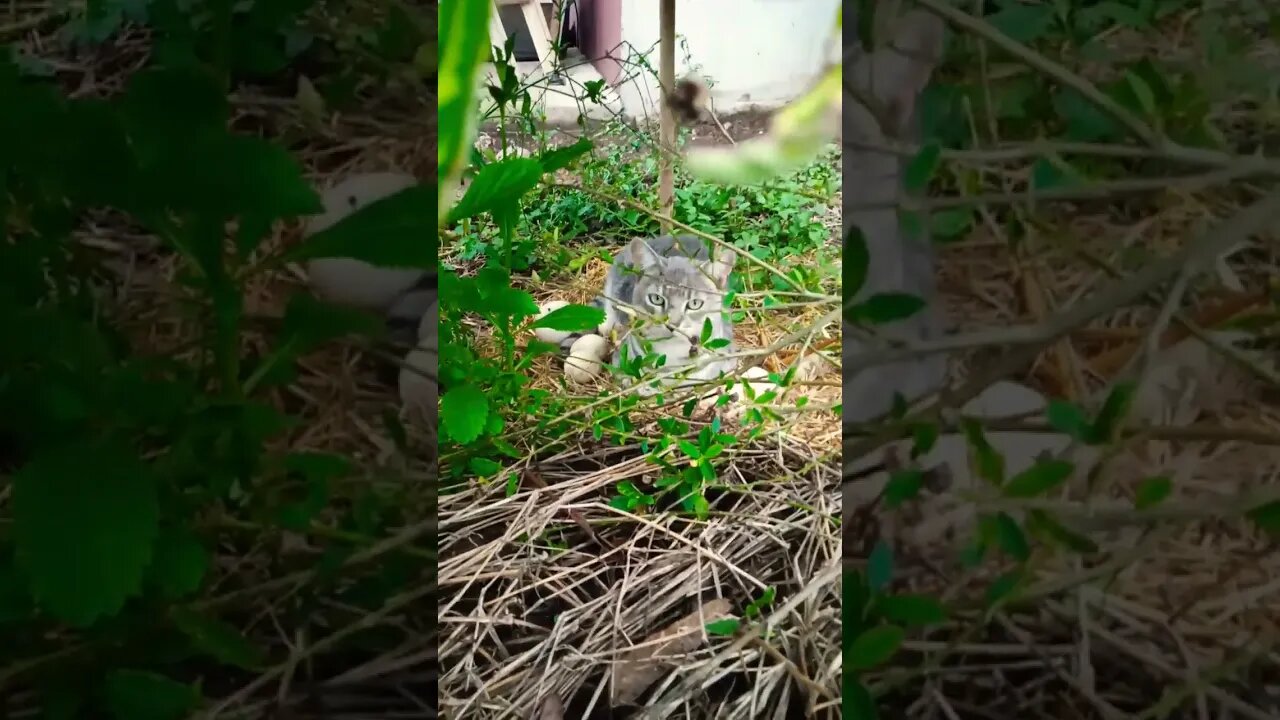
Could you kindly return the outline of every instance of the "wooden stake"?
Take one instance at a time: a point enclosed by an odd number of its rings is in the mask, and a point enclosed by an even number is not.
[[[675,87],[675,0],[660,0],[660,42],[659,77],[663,98],[660,110],[660,143],[662,150],[659,156],[659,197],[661,214],[670,218],[673,213],[674,189],[674,156],[676,145],[676,121],[674,111],[664,99]],[[672,229],[665,220],[661,225],[662,233],[669,233]]]

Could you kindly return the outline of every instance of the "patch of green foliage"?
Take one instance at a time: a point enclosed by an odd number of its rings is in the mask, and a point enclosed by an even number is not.
[[[547,280],[578,272],[593,257],[609,262],[630,238],[659,235],[659,218],[646,208],[657,206],[658,164],[653,143],[621,123],[610,124],[599,134],[622,141],[598,145],[586,139],[558,147],[538,122],[528,93],[505,63],[496,62],[496,81],[487,88],[498,121],[496,149],[473,152],[465,173],[471,184],[445,218],[458,267],[441,270],[442,466],[451,482],[491,478],[527,455],[555,451],[583,434],[617,445],[637,444],[662,475],[651,493],[621,482],[610,504],[627,512],[645,512],[673,501],[687,513],[705,519],[711,510],[705,491],[720,486],[716,469],[727,447],[758,436],[776,416],[767,408],[775,393],[759,397],[745,386],[752,408],[745,428],[722,428],[718,419],[698,429],[691,419],[696,403],[660,395],[657,404],[673,404],[675,412],[661,419],[657,436],[638,435],[633,415],[647,404],[634,393],[610,391],[579,397],[567,386],[557,392],[530,386],[533,361],[556,349],[528,338],[538,308],[527,288],[534,276]],[[786,302],[782,291],[838,292],[838,250],[822,217],[839,189],[838,155],[833,151],[799,172],[764,187],[724,187],[694,180],[677,165],[674,219],[733,245],[741,251],[786,269],[783,278],[742,262],[733,293],[760,296],[731,306],[744,309]],[[651,353],[625,361],[620,373],[636,378],[662,371],[660,357]],[[594,328],[599,319],[572,305],[555,328],[569,332]],[[508,123],[536,139],[529,158],[509,151]],[[481,339],[491,335],[499,341],[501,351],[495,358]],[[558,180],[557,171],[567,169],[578,179],[572,184]],[[492,49],[498,62],[512,52],[509,46]],[[519,476],[508,473],[508,493],[517,491]],[[778,384],[790,383],[790,376],[771,378]]]
[[[414,488],[403,482],[371,484],[342,456],[291,451],[288,440],[307,419],[285,413],[270,397],[293,377],[296,360],[321,344],[348,336],[375,337],[382,322],[298,296],[260,350],[248,350],[245,286],[288,258],[262,245],[274,226],[320,211],[320,201],[298,160],[280,143],[233,129],[230,94],[244,83],[274,83],[306,61],[326,83],[359,66],[408,79],[414,52],[428,42],[426,17],[404,5],[361,27],[364,59],[333,68],[350,37],[324,33],[325,10],[311,0],[94,2],[67,27],[75,42],[91,46],[139,23],[151,31],[148,64],[127,77],[122,91],[105,97],[68,97],[49,65],[9,47],[0,54],[0,224],[0,480],[0,694],[27,687],[43,690],[44,717],[185,718],[207,702],[198,676],[238,677],[286,661],[290,649],[265,642],[249,621],[266,585],[228,571],[216,558],[253,551],[259,541],[278,542],[284,531],[300,534],[321,551],[321,559],[282,556],[259,571],[276,578],[304,572],[273,607],[281,622],[322,635],[332,630],[314,622],[323,599],[373,611],[394,594],[425,581],[435,563],[402,547],[355,569],[343,565],[353,553],[427,518],[413,516]],[[100,252],[78,238],[90,216],[141,227],[177,259],[183,296],[167,309],[202,331],[194,344],[167,355],[149,355],[133,339],[113,300],[117,283]],[[434,231],[425,194],[413,189],[391,204],[351,218],[352,225],[382,221],[377,263],[434,267]],[[308,250],[313,257],[359,255],[369,238],[347,226]]]

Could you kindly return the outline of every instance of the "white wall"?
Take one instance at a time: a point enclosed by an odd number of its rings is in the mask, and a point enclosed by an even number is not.
[[[841,0],[682,0],[676,3],[676,78],[692,70],[712,81],[712,101],[718,115],[752,108],[773,109],[786,104],[807,89],[819,69],[838,59],[840,40],[834,26],[835,14]],[[655,71],[658,67],[659,13],[657,0],[621,0],[623,49],[618,54],[649,51],[648,58]],[[618,91],[625,113],[634,117],[656,117],[658,93],[655,79],[646,72],[630,79],[637,69],[624,64]]]

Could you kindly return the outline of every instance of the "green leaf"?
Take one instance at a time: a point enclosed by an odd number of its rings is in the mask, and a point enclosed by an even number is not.
[[[541,164],[544,173],[550,173],[556,170],[567,167],[575,160],[592,149],[593,144],[588,138],[582,138],[571,145],[547,150],[539,155],[537,159]]]
[[[237,629],[219,620],[201,615],[185,608],[175,607],[169,613],[176,627],[188,638],[194,650],[213,658],[224,664],[233,666],[246,670],[257,670],[262,667],[265,657],[264,651],[248,639]]]
[[[1020,43],[1030,43],[1044,36],[1052,27],[1054,19],[1054,11],[1051,4],[1028,5],[1016,2],[1007,4],[999,11],[987,16],[986,20],[1003,34]]]
[[[1041,460],[1011,478],[1004,486],[1002,491],[1005,497],[1014,498],[1033,498],[1044,494],[1056,487],[1069,478],[1074,470],[1074,464],[1064,460]]]
[[[42,690],[42,703],[40,720],[80,720],[86,716],[87,705],[95,699],[90,696],[91,689],[64,677],[46,682]]]
[[[473,179],[464,196],[449,214],[449,222],[453,224],[486,212],[500,211],[514,205],[523,195],[536,186],[543,172],[542,166],[536,159],[514,157],[484,166]]]
[[[531,323],[530,328],[546,328],[566,332],[594,330],[604,321],[605,313],[597,307],[577,304],[560,307]]]
[[[878,593],[887,588],[892,579],[894,562],[892,549],[882,540],[878,540],[873,548],[868,558],[867,577],[868,585],[873,593]]]
[[[1147,118],[1157,118],[1157,109],[1155,96],[1150,86],[1136,73],[1129,71],[1124,74],[1124,78]]]
[[[485,458],[473,458],[468,461],[468,468],[475,476],[486,477],[497,474],[502,468],[501,464],[491,459]]]
[[[994,517],[997,543],[1002,550],[1014,559],[1020,562],[1024,562],[1030,558],[1031,550],[1025,535],[1017,521],[1006,513],[1001,512]]]
[[[50,613],[72,625],[86,626],[103,616],[117,613],[129,597],[139,593],[158,533],[159,507],[155,477],[130,447],[91,441],[78,446],[53,448],[39,455],[17,473],[13,481],[13,537],[18,557],[29,579],[32,596]]]
[[[1081,174],[1073,168],[1064,160],[1041,157],[1035,161],[1032,167],[1031,185],[1034,190],[1050,190],[1069,187],[1080,184]]]
[[[847,665],[843,672],[841,702],[842,702],[841,717],[848,720],[877,720],[879,716],[874,699],[855,672],[849,669]]]
[[[534,316],[539,312],[537,303],[528,292],[511,287],[509,272],[504,268],[494,265],[486,265],[477,275],[476,280],[478,289],[483,302],[483,312],[493,315],[516,317]]]
[[[104,683],[105,704],[112,716],[118,720],[181,720],[188,717],[201,700],[200,692],[194,687],[151,672],[125,669],[111,671],[107,676]]]
[[[296,261],[317,258],[354,258],[380,267],[434,269],[438,264],[438,229],[433,217],[435,190],[424,183],[370,203],[326,229],[312,235],[284,256],[283,260]]]
[[[917,458],[931,451],[936,444],[940,431],[938,424],[933,422],[920,422],[912,425],[912,438],[913,442],[910,454],[911,458]]]
[[[694,444],[686,440],[681,439],[677,441],[677,444],[682,453],[683,453],[688,457],[695,460],[700,459],[702,456],[701,450]]]
[[[306,179],[296,158],[282,147],[261,138],[215,132],[189,138],[182,153],[165,153],[146,169],[146,192],[161,200],[165,207],[185,213],[194,213],[204,219],[216,221],[238,217],[260,222],[320,213],[323,207],[318,195]],[[200,168],[202,172],[193,172],[191,168]]]
[[[919,594],[901,594],[882,598],[876,603],[880,615],[889,620],[907,627],[920,627],[942,623],[947,619],[947,612],[938,600],[930,596]]]
[[[972,210],[967,208],[956,208],[940,210],[930,214],[930,227],[932,236],[940,241],[955,240],[965,235],[974,226],[974,214]]]
[[[905,634],[901,627],[893,625],[880,625],[868,629],[858,635],[844,653],[844,664],[846,668],[854,670],[867,670],[880,666],[895,655],[903,642]]]
[[[1109,19],[1118,24],[1125,25],[1135,29],[1146,29],[1150,27],[1150,19],[1146,13],[1136,8],[1128,6],[1120,2],[1102,2],[1093,7],[1080,9],[1082,14],[1087,13],[1090,17],[1104,20]]]
[[[1136,390],[1136,384],[1132,382],[1121,382],[1113,386],[1093,423],[1091,430],[1091,444],[1099,445],[1110,442],[1114,439],[1131,404]]]
[[[451,389],[442,396],[440,411],[440,421],[447,434],[460,444],[469,444],[479,437],[483,431],[489,414],[489,402],[484,392],[473,384],[465,384]]]
[[[1039,510],[1031,510],[1027,515],[1026,527],[1028,531],[1044,540],[1061,545],[1072,551],[1083,554],[1090,554],[1098,552],[1099,548],[1093,541],[1066,528],[1046,512]]]
[[[1155,476],[1144,479],[1135,490],[1135,508],[1139,510],[1147,509],[1155,506],[1162,502],[1171,495],[1173,487],[1171,479],[1167,476]]]
[[[904,171],[904,184],[907,191],[917,192],[922,191],[926,188],[939,167],[941,158],[941,146],[935,142],[930,142],[925,144],[911,160]]]
[[[692,511],[697,519],[702,520],[706,520],[709,515],[710,509],[709,501],[700,493],[693,496],[691,500]]]
[[[993,608],[1005,602],[1012,596],[1022,583],[1024,576],[1023,569],[1019,567],[1005,573],[996,578],[988,588],[985,597],[987,608]]]
[[[736,633],[740,626],[740,620],[736,618],[725,618],[705,624],[705,629],[708,634],[714,636],[730,636]]]
[[[1268,533],[1280,535],[1280,501],[1273,501],[1254,508],[1247,512],[1247,517],[1261,529]]]
[[[866,612],[871,602],[870,591],[866,584],[864,573],[856,571],[842,573],[841,589],[842,647],[846,654],[854,639],[866,626]]]
[[[479,86],[478,75],[489,52],[489,26],[491,2],[487,0],[458,0],[439,7],[438,22],[439,56],[437,80],[437,124],[438,192],[452,200],[458,178],[473,146],[476,119],[480,107],[475,94]],[[441,220],[447,207],[442,201],[439,210]]]
[[[150,581],[158,588],[162,597],[173,600],[185,597],[199,588],[210,565],[210,554],[195,535],[185,528],[174,528],[163,532],[155,547],[155,555],[149,570]]]
[[[920,312],[925,306],[925,301],[918,296],[902,293],[890,292],[873,294],[860,303],[846,309],[845,318],[851,322],[863,324],[885,324],[910,318]]]
[[[1046,419],[1050,426],[1067,435],[1072,439],[1082,442],[1087,442],[1090,437],[1092,423],[1082,408],[1077,405],[1063,400],[1054,399],[1049,402],[1046,412]]]
[[[878,3],[874,0],[856,0],[855,27],[858,41],[865,52],[870,53],[877,49],[876,26],[877,15],[876,11]]]
[[[1005,477],[1005,464],[1003,456],[990,445],[980,424],[972,419],[964,419],[961,424],[968,446],[973,453],[978,475],[997,487],[1003,484]]]
[[[762,592],[761,596],[751,602],[744,610],[744,616],[751,617],[759,615],[763,609],[769,606],[774,602],[776,595],[776,590],[772,587],[768,587]]]
[[[1096,107],[1096,105],[1074,90],[1064,88],[1054,94],[1053,103],[1056,111],[1066,124],[1066,140],[1082,142],[1115,141],[1124,138],[1124,130],[1111,116]]]
[[[984,558],[988,550],[988,543],[979,537],[962,548],[958,555],[958,559],[963,566],[968,569],[973,569],[978,567]]]
[[[924,476],[920,470],[903,470],[892,473],[885,487],[884,496],[886,506],[890,508],[896,508],[918,496],[922,488]]]
[[[869,265],[869,251],[865,236],[861,229],[855,225],[851,225],[849,231],[845,236],[842,251],[842,286],[841,290],[845,297],[852,298],[856,296],[865,284]]]
[[[351,474],[352,468],[351,462],[344,456],[312,452],[300,452],[287,455],[284,465],[289,475],[300,476],[305,486],[305,495],[296,501],[284,503],[278,510],[277,519],[282,527],[299,532],[307,531],[317,515],[322,512],[329,503],[331,482]]]
[[[177,150],[182,143],[194,135],[223,132],[230,117],[230,109],[227,98],[214,74],[196,65],[150,68],[135,73],[130,77],[123,94],[117,102],[126,127],[132,137],[135,150],[145,157]]]

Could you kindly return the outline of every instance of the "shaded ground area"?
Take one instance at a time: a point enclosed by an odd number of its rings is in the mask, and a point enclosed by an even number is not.
[[[287,529],[261,503],[265,496],[296,491],[254,476],[238,502],[210,503],[191,527],[209,553],[207,573],[192,597],[158,607],[129,607],[108,631],[50,627],[37,644],[23,631],[0,643],[7,667],[0,675],[6,716],[35,717],[41,702],[75,713],[74,699],[98,691],[94,657],[154,672],[197,687],[208,705],[244,717],[434,717],[434,594],[435,472],[423,464],[418,429],[393,422],[399,401],[378,375],[379,365],[360,343],[338,342],[299,360],[294,378],[265,395],[263,404],[295,421],[267,442],[266,455],[321,453],[349,458],[357,470],[327,486],[313,523]],[[424,81],[394,64],[389,78],[343,54],[350,36],[325,34],[331,22],[355,31],[360,23],[379,23],[387,9],[353,6],[342,8],[360,17],[318,13],[305,19],[316,34],[312,48],[278,74],[236,80],[230,99],[233,131],[268,138],[293,155],[318,190],[355,171],[398,170],[429,178],[435,155],[434,97]],[[93,268],[103,320],[126,336],[137,356],[198,365],[208,324],[205,307],[177,253],[115,212],[90,213],[75,232],[71,253]],[[157,30],[119,19],[117,7],[104,12],[121,24],[101,44],[84,40],[86,18],[77,11],[20,5],[5,10],[2,39],[17,42],[24,66],[38,79],[49,74],[75,99],[117,98],[132,75],[156,59]],[[242,353],[249,365],[279,347],[280,326],[289,297],[306,289],[300,268],[288,266],[255,276],[245,287]],[[172,628],[171,610],[206,615],[215,653],[188,652]],[[273,229],[259,251],[263,257],[300,242],[301,228],[293,224]],[[373,522],[360,529],[347,523],[356,506]],[[60,684],[69,673],[82,683],[74,692]],[[9,492],[0,492],[0,512],[8,513]],[[46,653],[23,657],[8,654],[42,648]]]

